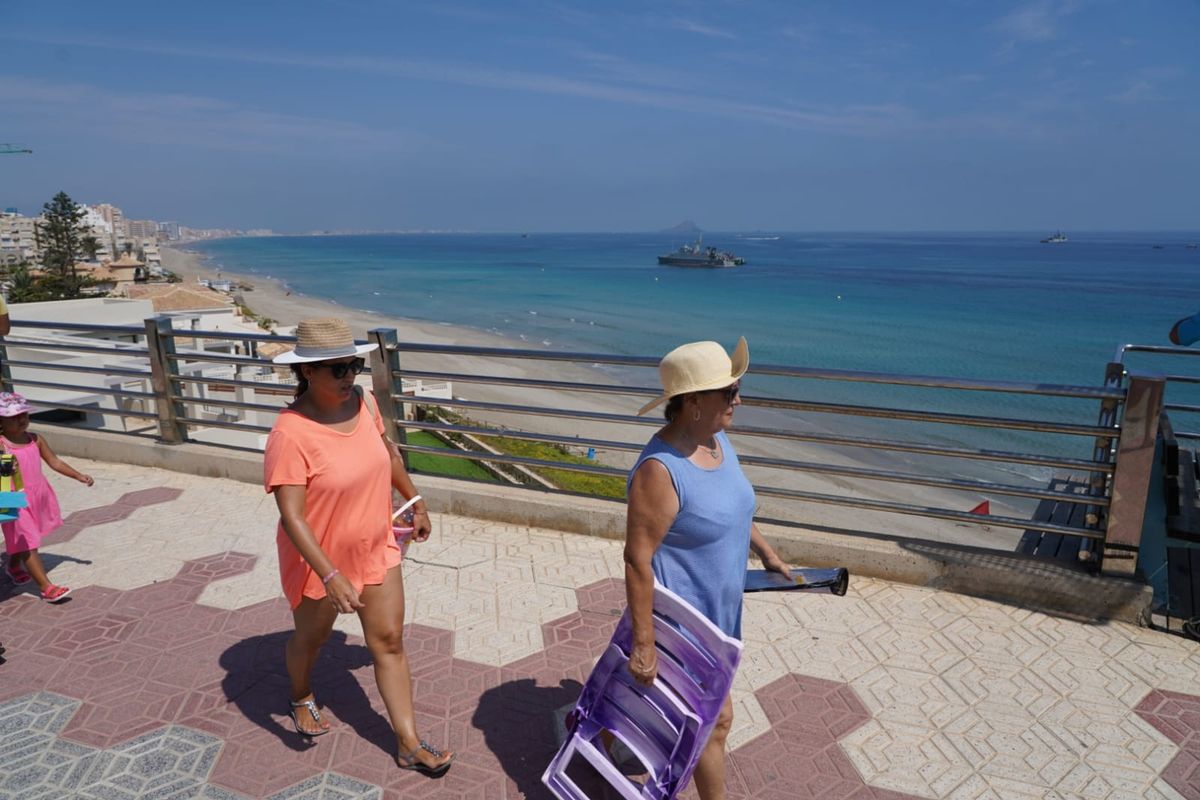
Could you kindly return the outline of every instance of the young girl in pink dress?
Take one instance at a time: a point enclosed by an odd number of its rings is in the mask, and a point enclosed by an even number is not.
[[[15,584],[28,583],[31,579],[37,582],[43,600],[54,603],[63,600],[70,592],[69,588],[52,584],[47,577],[38,549],[43,538],[63,524],[57,498],[42,469],[43,462],[57,472],[91,486],[94,482],[91,476],[79,472],[57,457],[44,438],[28,431],[30,406],[21,394],[0,391],[0,447],[15,456],[29,506],[20,509],[17,520],[2,523],[5,545],[8,555],[7,574]]]

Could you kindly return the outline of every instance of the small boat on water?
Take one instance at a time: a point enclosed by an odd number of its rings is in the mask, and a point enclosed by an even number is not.
[[[659,265],[706,268],[722,268],[740,266],[745,263],[745,259],[737,256],[727,251],[720,251],[713,246],[705,247],[700,236],[696,242],[690,245],[682,245],[675,251],[657,257]]]
[[[1041,239],[1041,243],[1064,243],[1068,241],[1068,237],[1060,231],[1057,231],[1054,235]]]

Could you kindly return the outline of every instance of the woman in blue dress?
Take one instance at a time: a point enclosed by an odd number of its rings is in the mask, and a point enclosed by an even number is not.
[[[739,402],[740,379],[748,367],[748,346],[741,337],[731,358],[717,342],[694,342],[674,349],[661,360],[659,370],[664,394],[641,409],[641,415],[666,402],[666,425],[651,438],[631,471],[628,486],[628,513],[625,551],[627,600],[633,625],[633,643],[629,668],[634,679],[649,685],[657,672],[652,613],[654,580],[686,600],[728,635],[741,639],[742,598],[749,550],[753,550],[767,569],[790,575],[789,569],[754,525],[755,494],[726,435]],[[701,800],[719,800],[725,797],[725,744],[732,720],[732,705],[729,696],[693,775]]]

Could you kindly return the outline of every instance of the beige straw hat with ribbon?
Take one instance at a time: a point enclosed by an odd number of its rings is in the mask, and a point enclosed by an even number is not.
[[[291,364],[321,361],[352,356],[361,356],[378,348],[377,344],[356,345],[349,327],[344,321],[338,318],[320,318],[300,321],[296,329],[297,341],[295,349],[278,355],[272,361],[278,364]]]
[[[659,365],[660,380],[664,390],[663,394],[640,409],[637,415],[642,415],[677,395],[723,388],[732,385],[746,372],[749,364],[748,346],[745,337],[740,337],[731,358],[720,344],[710,341],[695,342],[682,345],[664,356]]]

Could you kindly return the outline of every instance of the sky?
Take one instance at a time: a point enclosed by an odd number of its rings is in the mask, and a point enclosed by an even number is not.
[[[82,203],[112,202],[130,217],[177,221],[197,227],[270,228],[285,232],[320,230],[654,231],[687,219],[710,231],[813,231],[1200,230],[1200,3],[1190,0],[945,0],[589,2],[561,0],[394,2],[53,2],[0,1],[0,140],[33,148],[33,155],[0,155],[0,205],[33,214],[60,189]]]

